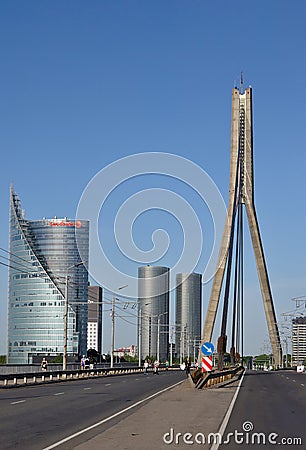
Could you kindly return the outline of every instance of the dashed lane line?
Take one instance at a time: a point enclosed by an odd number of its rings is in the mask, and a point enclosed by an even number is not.
[[[242,384],[244,378],[245,372],[244,372],[239,382],[238,386],[229,406],[229,407],[225,415],[222,423],[218,431],[218,434],[222,436],[222,438],[230,418],[233,409]],[[210,450],[218,450],[220,443],[215,443],[211,446]]]
[[[186,380],[182,380],[177,383],[159,391],[133,404],[128,407],[123,409],[99,422],[92,425],[82,430],[59,441],[44,449],[42,450],[50,450],[59,446],[78,436],[107,422],[120,415],[141,404],[161,394],[162,393],[167,391],[179,385],[185,381]]]
[[[54,396],[63,395],[64,395],[64,392],[58,392],[60,393],[55,393]]]
[[[21,400],[19,401],[11,402],[12,405],[23,403],[25,402],[25,400]]]

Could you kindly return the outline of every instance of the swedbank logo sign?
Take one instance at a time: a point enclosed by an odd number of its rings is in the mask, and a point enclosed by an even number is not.
[[[80,221],[71,222],[67,221],[62,221],[60,222],[50,222],[50,226],[55,227],[70,227],[81,228],[82,226],[82,222]]]

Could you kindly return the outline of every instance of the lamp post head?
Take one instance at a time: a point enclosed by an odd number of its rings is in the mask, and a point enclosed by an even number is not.
[[[127,287],[128,287],[127,283],[126,285],[124,285],[118,288],[118,290],[121,290]]]

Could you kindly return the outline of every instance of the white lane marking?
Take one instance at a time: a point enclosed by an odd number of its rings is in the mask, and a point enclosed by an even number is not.
[[[291,380],[294,382],[296,382],[296,380]]]
[[[91,387],[85,387],[87,388],[83,388],[83,390],[91,390]]]
[[[305,385],[301,383],[301,386],[303,386]]]
[[[43,449],[44,450],[50,450],[57,447],[74,438],[101,425],[118,416],[143,403],[170,389],[172,389],[187,380],[184,379],[179,382],[153,394],[145,398],[114,414],[106,418],[101,421],[86,428],[74,434],[67,437],[60,441],[55,443],[50,446]]]
[[[13,405],[21,403],[24,403],[25,401],[26,400],[22,400],[18,401],[12,402],[10,403]]]
[[[107,383],[109,384],[105,384],[105,386],[111,386],[111,383]]]
[[[53,394],[56,396],[60,395],[64,395],[64,392],[61,392]]]
[[[244,372],[241,378],[236,391],[228,409],[221,425],[217,433],[223,437],[223,435],[231,415],[233,409],[240,390],[241,385],[244,378],[245,372]],[[211,446],[210,450],[218,450],[220,444],[219,443],[215,443]]]
[[[289,379],[289,377],[286,377],[286,379]]]

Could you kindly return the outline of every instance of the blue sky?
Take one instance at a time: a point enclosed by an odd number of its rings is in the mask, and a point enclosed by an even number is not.
[[[0,246],[8,249],[9,183],[13,183],[29,219],[58,216],[74,217],[83,191],[92,178],[103,168],[121,158],[145,152],[164,152],[187,158],[203,169],[214,181],[227,204],[228,193],[231,90],[243,70],[245,84],[253,86],[255,175],[255,199],[277,315],[294,308],[290,298],[306,294],[305,259],[305,225],[306,221],[305,176],[306,163],[304,134],[306,101],[305,20],[306,7],[303,1],[177,1],[90,1],[41,2],[28,0],[0,3],[0,77],[1,213]],[[203,227],[204,251],[212,245],[213,232],[205,206],[191,190],[162,176],[134,177],[109,197],[101,227],[107,242],[107,253],[118,253],[112,236],[114,212],[131,195],[143,189],[155,188],[172,189],[192,204]],[[263,308],[251,246],[246,235],[246,324],[245,349],[247,353],[258,353],[267,337]],[[149,249],[153,230],[166,227],[171,243],[168,254],[157,263],[173,265],[183,239],[178,221],[163,211],[152,210],[135,221],[134,240],[144,250]],[[0,274],[1,341],[0,353],[6,353],[7,273],[3,265]],[[116,338],[118,346],[135,343],[136,327],[119,317]],[[105,312],[105,351],[109,348],[109,313]],[[205,312],[211,285],[206,284],[203,288]],[[205,265],[205,254],[196,269],[201,270]]]

